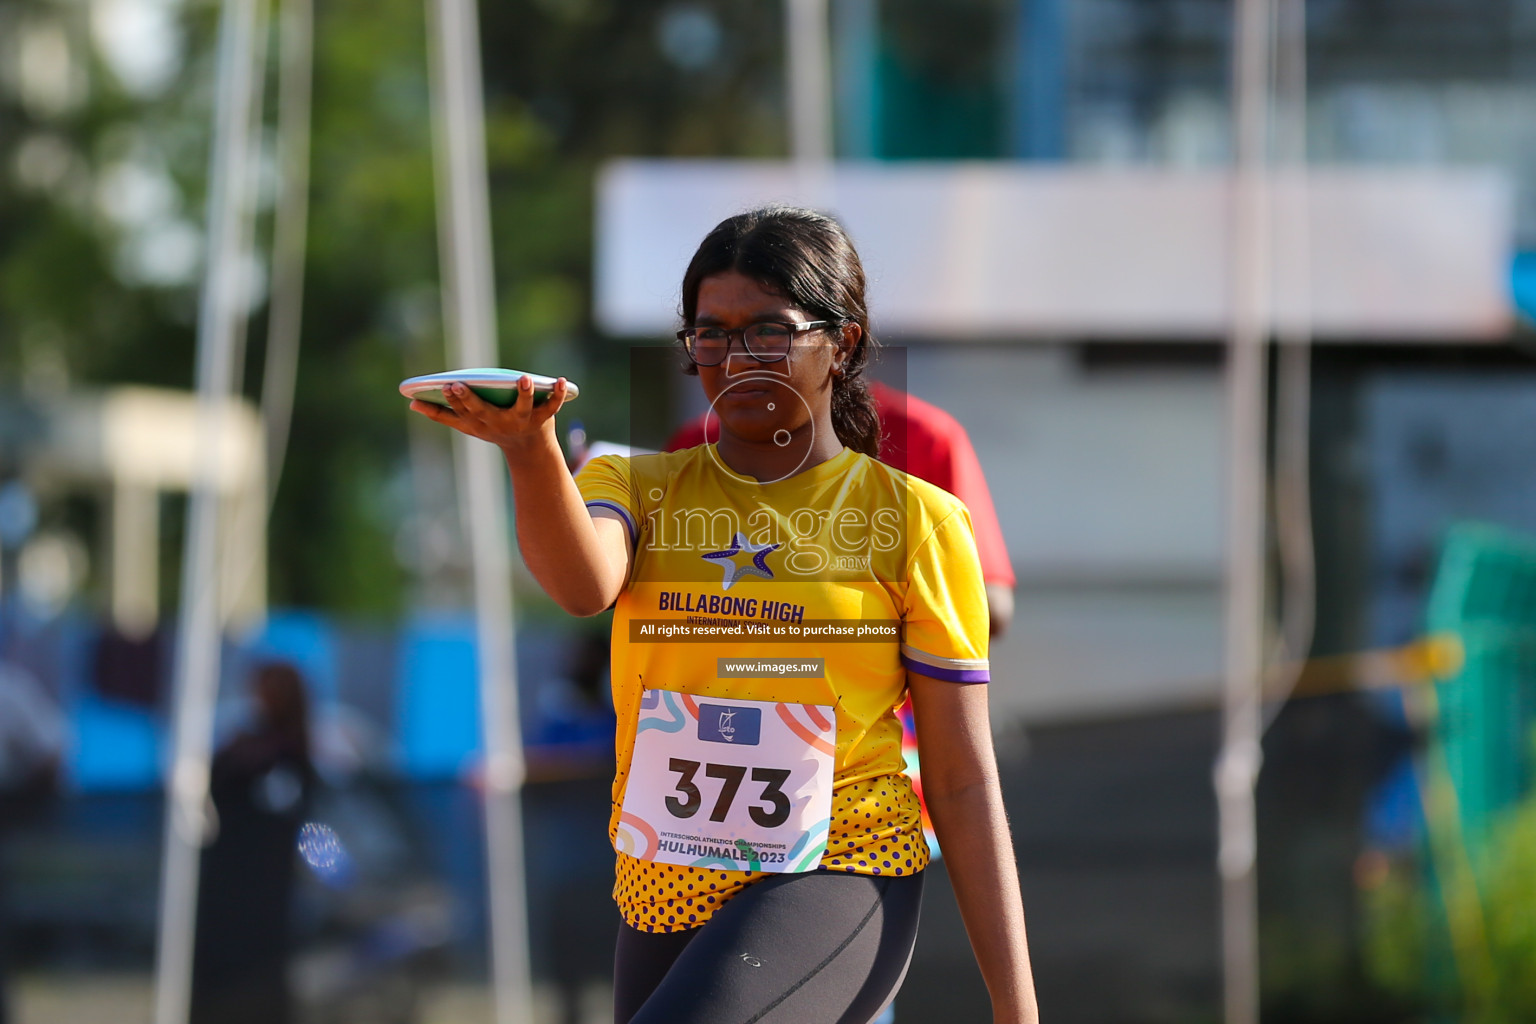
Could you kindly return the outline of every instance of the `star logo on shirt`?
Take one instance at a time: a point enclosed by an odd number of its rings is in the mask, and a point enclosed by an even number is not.
[[[770,580],[774,578],[772,570],[766,564],[767,556],[781,545],[777,544],[754,545],[741,533],[737,531],[730,546],[723,550],[704,554],[700,557],[718,563],[723,571],[722,589],[728,590],[745,576],[753,575]],[[745,555],[751,555],[750,560],[744,562],[737,559]]]

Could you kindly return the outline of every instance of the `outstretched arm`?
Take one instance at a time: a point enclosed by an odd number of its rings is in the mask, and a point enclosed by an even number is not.
[[[615,520],[590,516],[559,448],[554,417],[568,394],[565,379],[560,377],[548,402],[534,408],[532,382],[525,376],[519,383],[518,401],[506,409],[489,404],[460,382],[443,388],[449,408],[413,399],[410,409],[465,434],[499,446],[512,477],[517,538],[525,563],[547,593],[568,613],[585,616],[594,615],[611,606],[627,582],[633,553],[626,528]]]
[[[995,1023],[1038,1024],[1038,1012],[1026,941],[1024,916],[1012,842],[1003,805],[988,718],[986,685],[944,682],[909,671],[908,678],[921,754],[924,793],[966,929],[991,998]]]

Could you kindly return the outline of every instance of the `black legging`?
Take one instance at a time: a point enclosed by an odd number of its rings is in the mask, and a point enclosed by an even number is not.
[[[801,874],[780,874],[753,884],[731,899],[701,927],[678,933],[647,933],[622,923],[615,954],[615,1024],[744,1024],[786,1022],[797,1024],[868,1024],[890,1001],[904,978],[915,942],[924,876],[872,876],[820,871]]]

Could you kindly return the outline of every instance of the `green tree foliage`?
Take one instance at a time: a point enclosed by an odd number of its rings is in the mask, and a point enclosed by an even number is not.
[[[330,0],[316,6],[311,208],[301,355],[290,451],[270,530],[272,602],[389,615],[410,600],[410,573],[400,565],[398,538],[410,509],[407,415],[394,387],[402,377],[443,368],[425,8],[414,0]],[[48,0],[0,0],[0,38],[7,41],[0,74],[0,379],[29,382],[34,391],[131,383],[187,388],[192,386],[197,292],[218,7],[204,0],[171,8],[181,59],[155,84],[125,82],[106,59],[89,7]],[[603,159],[628,155],[777,156],[783,153],[781,13],[776,5],[662,3],[654,0],[519,0],[482,10],[489,170],[502,364],[600,377],[622,388],[623,342],[598,336],[590,311],[594,175]],[[26,44],[34,67],[60,37],[68,51],[64,89],[21,82],[13,56]],[[249,327],[244,389],[258,397],[266,316],[258,306]],[[581,415],[608,437],[628,432],[621,404],[584,400]],[[428,458],[448,459],[445,438],[428,443]],[[262,243],[270,230],[268,207],[257,228]],[[267,122],[275,105],[269,74]]]

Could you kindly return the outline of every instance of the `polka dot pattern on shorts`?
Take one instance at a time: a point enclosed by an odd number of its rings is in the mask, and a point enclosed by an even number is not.
[[[922,831],[918,801],[905,775],[887,775],[850,782],[834,789],[827,851],[820,868],[869,875],[907,875],[924,869],[929,861],[929,851]],[[702,925],[722,904],[751,883],[767,877],[766,873],[671,865],[642,860],[621,853],[617,855],[614,897],[625,920],[640,931],[677,932]]]

